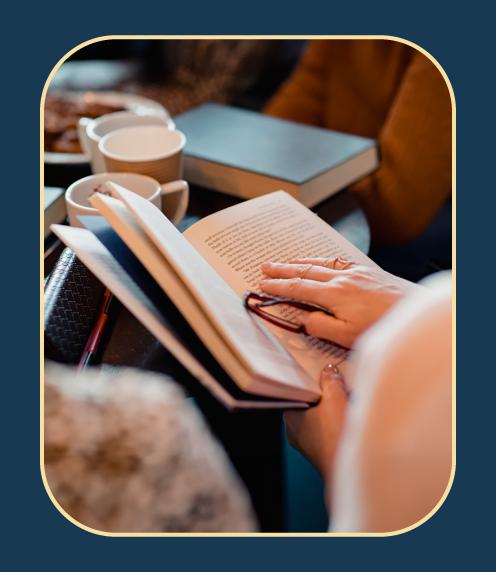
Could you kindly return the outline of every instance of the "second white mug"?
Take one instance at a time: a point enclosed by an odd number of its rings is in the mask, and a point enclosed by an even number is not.
[[[171,130],[174,130],[174,124],[168,116],[157,114],[140,114],[130,111],[121,111],[107,114],[95,119],[81,118],[78,124],[78,135],[80,143],[84,153],[89,157],[93,174],[98,174],[106,171],[104,159],[98,147],[99,142],[104,136],[113,131],[127,127],[150,125],[154,125],[165,126]]]

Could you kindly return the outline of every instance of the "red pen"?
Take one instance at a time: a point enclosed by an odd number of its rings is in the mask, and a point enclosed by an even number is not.
[[[104,328],[108,318],[108,311],[110,303],[112,299],[112,294],[109,289],[105,289],[103,300],[98,317],[89,337],[88,341],[84,349],[78,365],[78,372],[82,371],[91,361],[96,352],[104,330]]]

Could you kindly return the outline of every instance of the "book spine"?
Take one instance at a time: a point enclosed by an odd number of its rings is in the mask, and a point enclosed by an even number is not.
[[[246,199],[250,199],[279,190],[284,190],[299,200],[299,186],[280,179],[268,177],[263,175],[192,157],[186,156],[184,164],[184,176],[190,183],[223,193]]]

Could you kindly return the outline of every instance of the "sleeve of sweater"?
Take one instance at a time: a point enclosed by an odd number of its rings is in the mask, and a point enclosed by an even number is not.
[[[409,64],[379,135],[381,158],[380,168],[372,175],[354,185],[352,189],[359,197],[371,225],[373,235],[380,240],[391,243],[407,241],[417,237],[426,228],[442,205],[451,194],[451,134],[452,125],[450,96],[444,79],[433,63],[420,53],[416,53]]]
[[[380,241],[388,243],[400,243],[414,239],[425,230],[439,209],[451,194],[451,104],[449,92],[444,79],[433,63],[421,53],[415,52],[405,72],[378,136],[381,155],[381,165],[375,173],[353,185],[350,189],[357,195],[368,218],[373,236]],[[314,125],[325,126],[325,110],[329,100],[328,85],[325,79],[332,66],[332,60],[325,41],[315,41],[310,43],[294,73],[264,108],[266,113]]]
[[[326,42],[318,41],[312,41],[308,46],[294,72],[267,104],[264,110],[265,113],[313,125],[322,125],[323,121],[325,102],[325,83],[324,79],[327,74],[327,69],[329,58],[326,49]]]

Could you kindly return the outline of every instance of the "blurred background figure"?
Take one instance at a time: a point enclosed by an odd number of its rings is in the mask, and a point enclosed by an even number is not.
[[[163,104],[172,115],[181,113],[206,101],[214,101],[259,110],[291,72],[306,44],[304,40],[241,40],[204,39],[200,40],[128,40],[108,41],[92,44],[76,52],[58,71],[51,85],[51,89],[117,89],[147,96]]]
[[[358,196],[367,216],[375,243],[370,256],[391,272],[416,280],[434,270],[451,267],[451,100],[446,83],[440,72],[428,58],[409,46],[390,40],[323,40],[311,42],[294,72],[265,108],[267,113],[284,118],[371,138],[378,139],[381,156],[381,166],[375,173],[352,186],[350,190]],[[410,243],[407,248],[379,248],[378,244],[393,244]]]
[[[75,369],[49,364],[45,371],[45,405],[44,448],[46,477],[51,491],[63,509],[80,523],[100,531],[113,532],[250,532],[257,529],[247,493],[232,468],[225,453],[212,436],[194,407],[188,403],[178,386],[163,376],[132,370],[115,370],[111,373],[89,371],[77,376]]]

